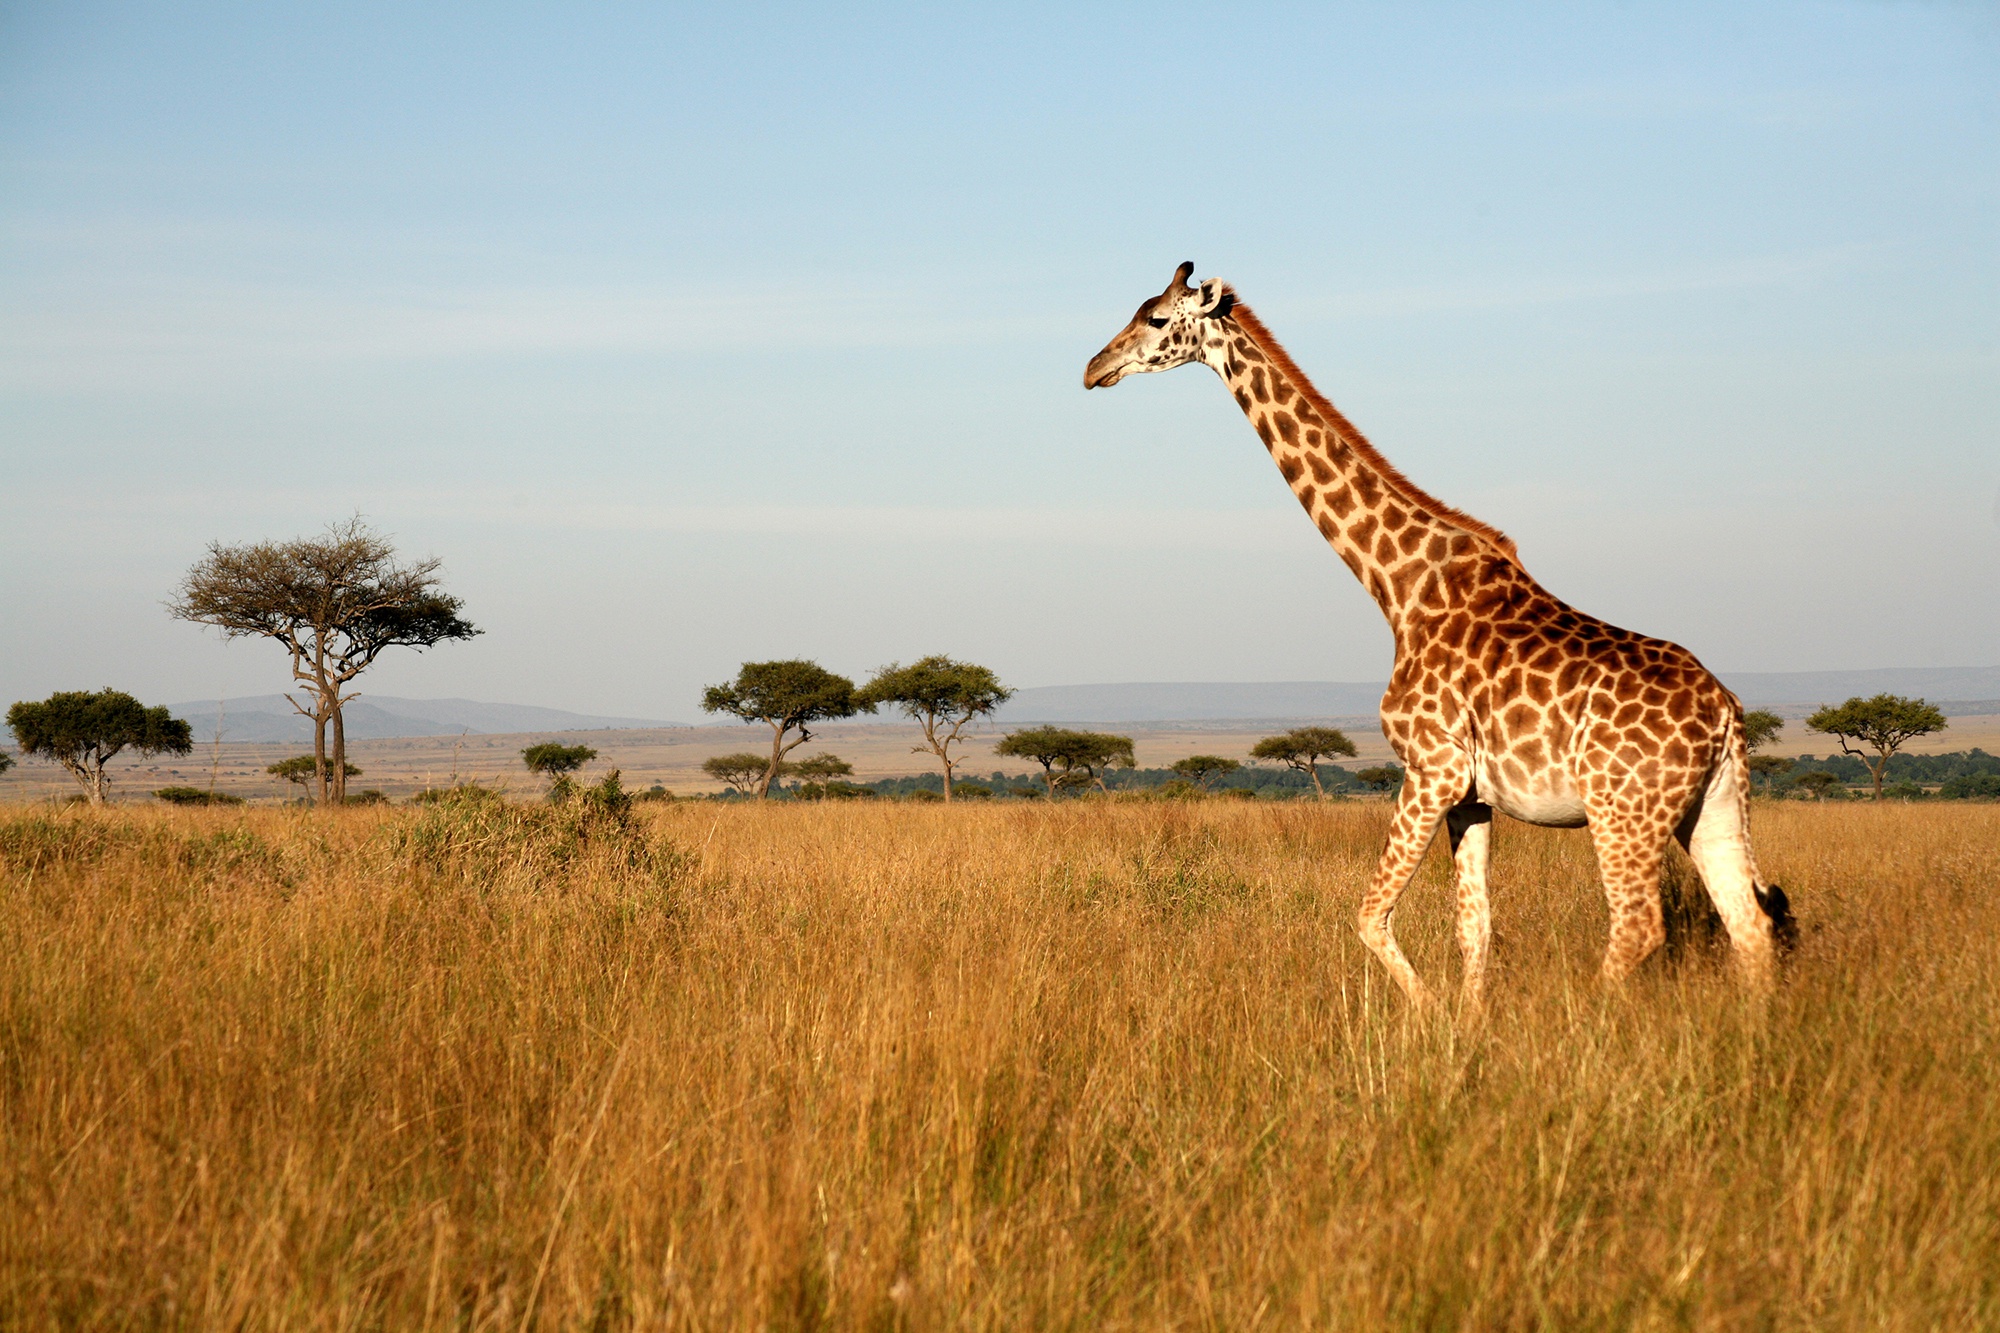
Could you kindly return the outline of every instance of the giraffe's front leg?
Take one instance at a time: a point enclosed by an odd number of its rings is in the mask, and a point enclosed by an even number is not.
[[[1458,913],[1458,936],[1462,957],[1461,1008],[1468,1014],[1477,1012],[1481,1006],[1491,935],[1491,913],[1487,879],[1492,820],[1492,807],[1472,800],[1452,806],[1445,817],[1455,863]]]
[[[1381,961],[1414,1004],[1425,1005],[1428,993],[1395,940],[1392,924],[1394,910],[1429,847],[1445,814],[1470,789],[1471,763],[1454,759],[1420,770],[1413,765],[1407,769],[1387,845],[1360,905],[1357,926],[1361,939]]]

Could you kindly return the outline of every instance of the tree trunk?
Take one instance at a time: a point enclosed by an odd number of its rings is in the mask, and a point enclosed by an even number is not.
[[[1317,799],[1324,801],[1326,796],[1317,768],[1316,764],[1309,764],[1307,770],[1314,786]]]
[[[344,737],[344,719],[341,702],[336,695],[332,709],[333,747],[329,768],[332,785],[332,803],[344,807],[346,794],[346,755]]]
[[[948,803],[952,800],[953,780],[953,762],[941,756],[944,772],[944,800]]]
[[[316,804],[324,809],[329,803],[328,771],[326,749],[326,717],[322,700],[316,700],[313,714],[316,797]]]
[[[781,768],[785,751],[783,744],[785,729],[773,724],[774,736],[770,762],[757,788],[756,798],[761,801],[767,799],[771,787],[776,780]]]
[[[1873,782],[1873,799],[1879,802],[1882,798],[1883,775],[1886,769],[1887,758],[1886,754],[1878,763],[1869,765]]]

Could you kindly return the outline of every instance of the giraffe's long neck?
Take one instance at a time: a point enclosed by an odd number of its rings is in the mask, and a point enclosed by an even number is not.
[[[1394,630],[1424,606],[1441,606],[1448,566],[1475,557],[1490,546],[1511,559],[1512,543],[1495,530],[1431,498],[1402,477],[1312,385],[1250,311],[1237,303],[1205,342],[1202,359],[1222,377],[1318,530],[1377,602]]]

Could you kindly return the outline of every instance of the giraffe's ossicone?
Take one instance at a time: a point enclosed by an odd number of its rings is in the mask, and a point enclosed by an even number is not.
[[[1664,941],[1660,880],[1669,838],[1686,847],[1728,931],[1734,958],[1753,987],[1771,985],[1775,953],[1792,939],[1792,920],[1782,891],[1758,877],[1748,835],[1748,772],[1740,702],[1685,648],[1608,625],[1559,601],[1525,572],[1512,542],[1496,529],[1433,498],[1404,477],[1319,393],[1248,307],[1218,278],[1191,285],[1192,264],[1182,264],[1162,294],[1149,298],[1085,370],[1085,389],[1198,361],[1220,375],[1311,520],[1380,606],[1396,638],[1395,664],[1381,710],[1383,732],[1406,766],[1388,844],[1359,905],[1359,934],[1414,1001],[1426,993],[1392,934],[1394,909],[1441,825],[1447,829],[1456,865],[1464,1000],[1476,1007],[1482,994],[1490,934],[1487,859],[1493,809],[1532,824],[1589,828],[1611,911],[1604,976],[1620,981]]]

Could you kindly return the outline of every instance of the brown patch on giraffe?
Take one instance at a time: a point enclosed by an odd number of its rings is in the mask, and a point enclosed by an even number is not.
[[[1423,544],[1425,535],[1423,529],[1416,525],[1412,524],[1405,529],[1398,540],[1398,545],[1402,554],[1406,556],[1412,555],[1419,546]]]
[[[1421,574],[1427,572],[1422,565],[1414,563],[1406,563],[1395,570],[1390,577],[1396,600],[1399,605],[1409,604],[1411,586]],[[1386,535],[1381,541],[1388,543]]]
[[[1307,453],[1306,459],[1309,466],[1317,483],[1323,486],[1332,481],[1336,475],[1333,469],[1327,465],[1317,453]]]
[[[1385,528],[1392,532],[1398,530],[1409,518],[1403,508],[1394,504],[1384,506],[1382,517]]]
[[[1307,446],[1316,449],[1320,447],[1323,441],[1323,432],[1317,428],[1310,428],[1306,431],[1305,438]],[[1302,420],[1307,420],[1302,411]],[[1302,403],[1302,408],[1310,406]]]
[[[1365,548],[1372,544],[1378,520],[1373,514],[1366,514],[1350,528],[1349,536],[1358,547]]]
[[[1274,413],[1276,427],[1281,437],[1287,444],[1294,445],[1298,443],[1298,426],[1294,417],[1288,413],[1280,412]]]
[[[1317,498],[1316,488],[1308,484],[1299,488],[1296,492],[1301,504],[1309,511],[1313,509]]]
[[[1431,535],[1426,548],[1426,558],[1435,564],[1443,561],[1447,550],[1447,543],[1441,535]]]
[[[1270,394],[1263,367],[1257,367],[1252,370],[1249,382],[1253,394],[1257,402],[1261,404],[1268,404],[1270,400]]]
[[[1278,459],[1278,466],[1285,481],[1289,484],[1296,484],[1304,469],[1298,458],[1289,454]]]
[[[1338,489],[1327,493],[1326,502],[1338,517],[1344,520],[1355,507],[1355,499],[1349,486],[1343,485]]]
[[[1247,413],[1251,410],[1252,402],[1251,396],[1245,388],[1239,386],[1232,389],[1232,394],[1241,409]]]
[[[1542,674],[1536,673],[1526,676],[1525,685],[1528,698],[1538,705],[1545,706],[1551,701],[1554,693],[1549,679]]]
[[[1386,567],[1395,562],[1396,554],[1393,542],[1387,533],[1383,533],[1378,537],[1374,554],[1377,562]]]
[[[1257,433],[1264,443],[1268,451],[1275,449],[1275,437],[1270,428],[1269,422],[1264,417],[1256,417],[1253,423]]]

